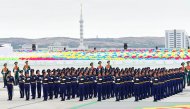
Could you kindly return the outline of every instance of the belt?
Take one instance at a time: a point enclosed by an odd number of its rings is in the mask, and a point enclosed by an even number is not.
[[[64,84],[66,83],[62,83],[60,84]]]
[[[52,83],[54,82],[50,82],[48,83]]]
[[[81,84],[85,84],[83,83],[78,83]]]
[[[166,83],[164,82],[160,82],[160,84]]]
[[[33,83],[37,83],[35,82],[30,82]]]
[[[72,83],[70,82],[65,82],[68,83]]]
[[[47,83],[42,83],[45,84],[49,84]]]
[[[6,84],[12,84],[14,83],[9,83],[9,82]]]
[[[114,83],[117,84],[121,84],[119,83]]]
[[[24,83],[27,84],[31,84],[29,83]]]
[[[166,80],[166,82],[169,82],[171,80]]]
[[[58,82],[53,82],[56,83],[60,83]]]
[[[102,82],[105,83],[107,82]]]
[[[139,82],[139,84],[142,84],[146,82],[144,82]]]
[[[101,83],[96,83],[99,84],[103,84]]]

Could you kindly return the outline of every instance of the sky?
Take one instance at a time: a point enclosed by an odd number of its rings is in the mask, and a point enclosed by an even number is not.
[[[155,36],[160,37],[164,37],[165,30],[172,29],[180,29],[185,30],[190,33],[190,0],[82,0],[83,8],[84,30],[84,38],[96,38],[97,36],[100,38],[107,38],[130,37]],[[81,0],[0,0],[0,38],[19,37],[27,38],[31,38],[58,37],[66,37],[79,38],[79,30],[80,8]]]

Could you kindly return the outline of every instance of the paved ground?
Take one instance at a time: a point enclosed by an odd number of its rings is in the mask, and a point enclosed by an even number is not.
[[[110,99],[105,101],[99,102],[95,101],[98,99],[87,100],[89,101],[78,102],[78,98],[73,100],[67,101],[60,101],[60,99],[55,99],[50,101],[50,100],[45,102],[41,99],[37,99],[28,101],[25,101],[25,99],[20,99],[19,96],[19,90],[17,86],[15,87],[14,88],[14,94],[13,101],[7,101],[7,94],[6,89],[2,88],[3,83],[0,83],[0,109],[80,109],[107,109],[147,109],[151,107],[159,107],[168,106],[166,107],[181,105],[184,107],[186,105],[190,105],[190,87],[189,87],[183,91],[185,92],[173,96],[163,100],[159,102],[152,102],[153,100],[154,99],[150,98],[137,102],[134,102],[134,98],[131,98],[123,101],[117,102],[115,102],[115,99]],[[183,109],[181,108],[174,108],[176,109]],[[174,109],[172,108],[167,108],[168,109]],[[154,109],[156,108],[152,108],[150,109]],[[190,109],[190,108],[186,108],[186,109]],[[167,109],[165,108],[163,108],[163,109]]]

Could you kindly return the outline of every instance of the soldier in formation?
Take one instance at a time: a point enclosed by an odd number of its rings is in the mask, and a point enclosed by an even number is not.
[[[50,100],[57,99],[61,98],[61,102],[62,101],[78,98],[80,102],[89,99],[95,98],[99,101],[110,99],[115,97],[116,102],[134,97],[136,102],[153,96],[155,102],[171,96],[182,92],[184,88],[184,84],[186,84],[186,75],[187,77],[187,84],[190,84],[189,73],[190,71],[189,62],[187,62],[187,66],[184,66],[184,63],[180,64],[183,66],[180,68],[169,69],[163,68],[151,69],[148,67],[140,69],[141,68],[135,69],[134,67],[130,68],[120,69],[119,67],[115,68],[111,66],[110,61],[107,61],[106,67],[103,67],[101,61],[98,62],[98,67],[94,69],[93,63],[90,63],[90,67],[82,68],[75,69],[74,67],[70,68],[56,69],[51,70],[49,69],[40,71],[38,70],[30,69],[27,61],[23,71],[22,69],[20,71],[16,63],[13,71],[14,73],[18,71],[20,73],[18,79],[18,83],[20,91],[20,98],[26,98],[26,100],[30,100],[30,91],[33,99],[40,98],[43,96],[44,101]],[[4,64],[4,69],[3,67],[2,73],[5,77],[4,83],[8,90],[8,99],[12,101],[13,91],[13,84],[15,84],[16,78],[13,77],[7,67],[7,64]],[[41,94],[43,90],[43,95]]]

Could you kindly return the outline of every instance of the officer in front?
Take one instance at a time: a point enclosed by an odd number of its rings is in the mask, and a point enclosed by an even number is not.
[[[11,74],[11,71],[8,71],[8,75],[6,79],[7,83],[8,96],[8,100],[12,100],[13,94],[13,88],[14,82],[14,78]]]

